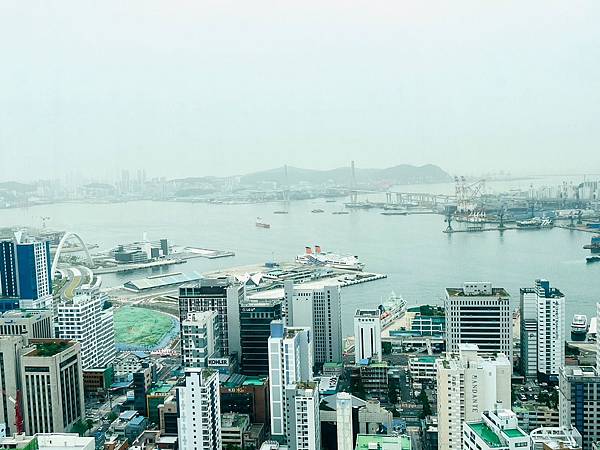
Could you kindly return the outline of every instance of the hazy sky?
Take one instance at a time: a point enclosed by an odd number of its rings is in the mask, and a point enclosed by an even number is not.
[[[291,1],[65,0],[0,0],[0,179],[52,178],[74,171],[105,176],[122,168],[145,168],[149,176],[228,175],[288,164],[305,167],[328,168],[345,165],[353,158],[362,167],[434,163],[454,174],[507,170],[515,172],[600,172],[600,4],[599,0],[439,1]]]

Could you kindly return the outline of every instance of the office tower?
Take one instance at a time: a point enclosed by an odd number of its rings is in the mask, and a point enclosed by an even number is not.
[[[217,311],[220,322],[221,342],[223,355],[230,355],[236,352],[240,357],[240,330],[239,307],[245,297],[245,289],[243,285],[237,284],[226,278],[206,278],[198,281],[186,284],[180,287],[179,294],[180,321],[185,320],[190,312]]]
[[[273,320],[278,320],[282,319],[282,303],[281,299],[247,299],[240,305],[240,334],[242,358],[241,362],[242,366],[242,372],[247,375],[267,375],[269,370],[268,357],[268,341],[270,334],[270,325]]]
[[[299,450],[319,450],[321,447],[320,426],[319,405],[319,391],[316,383],[302,381],[286,387],[286,404],[287,426],[286,441],[289,448]]]
[[[1,293],[0,297],[18,299],[20,308],[48,308],[52,306],[52,288],[50,241],[36,242],[19,242],[20,236],[12,240],[0,241],[0,279]]]
[[[530,436],[532,450],[582,450],[582,439],[581,435],[576,428],[570,427],[541,427],[531,431]]]
[[[312,352],[311,333],[309,328],[285,327],[282,321],[272,321],[271,326],[271,335],[268,340],[269,356],[269,364],[271,427],[271,434],[275,440],[283,440],[287,434],[285,415],[286,409],[286,398],[285,391],[286,387],[300,381],[309,381],[313,379],[312,368]]]
[[[194,368],[187,368],[185,372],[185,387],[178,387],[179,411],[178,428],[179,448],[189,450],[221,450],[222,446],[221,425],[221,417],[219,397],[219,382],[218,373],[210,369]]]
[[[101,278],[95,278],[93,285],[83,285],[71,300],[63,301],[57,305],[57,320],[56,329],[58,338],[80,342],[81,349],[82,369],[88,369],[108,366],[113,362],[116,355],[114,336],[114,325],[112,308],[103,309],[106,296],[100,292]]]
[[[341,392],[337,394],[336,403],[337,445],[337,450],[354,450],[353,439],[353,419],[352,396],[346,392]]]
[[[83,382],[81,365],[80,344],[76,342],[57,339],[40,339],[30,341],[33,347],[25,352],[21,360],[21,380],[23,404],[23,417],[26,434],[62,432],[69,431],[75,423],[85,418]]]
[[[197,367],[202,368],[208,366],[208,358],[212,357],[216,354],[220,355],[220,321],[215,311],[205,311],[201,312],[188,313],[186,320],[181,323],[181,350],[183,366],[187,368],[192,367]]]
[[[530,450],[530,437],[519,427],[516,414],[508,409],[495,409],[483,412],[480,419],[476,421],[468,421],[463,424],[463,450],[494,450],[499,448]]]
[[[133,404],[135,410],[142,416],[148,417],[148,412],[147,395],[152,385],[153,375],[153,368],[151,363],[143,362],[141,368],[133,372],[132,375],[134,399]]]
[[[0,336],[0,388],[3,392],[0,392],[0,435],[9,436],[19,431],[17,410],[20,406],[20,361],[23,350],[27,345],[27,336],[17,335],[15,336]]]
[[[496,404],[511,406],[511,363],[505,355],[499,354],[494,357],[485,357],[478,355],[478,347],[473,344],[460,344],[458,354],[454,353],[437,360],[437,388],[438,396],[437,401],[439,432],[439,448],[454,450],[461,450],[462,422],[478,420],[483,411],[493,409]]]
[[[582,436],[582,445],[584,450],[592,449],[592,443],[600,440],[600,373],[593,367],[565,366],[560,369],[559,386],[559,401],[560,427],[575,427]]]
[[[525,377],[533,377],[538,376],[546,381],[557,381],[559,370],[564,364],[565,354],[564,350],[565,334],[565,297],[558,289],[550,287],[549,280],[535,280],[535,288],[524,288],[520,289],[521,331],[521,368]]]
[[[313,333],[314,349],[314,363],[319,365],[328,362],[337,362],[342,361],[342,349],[343,341],[341,321],[341,291],[339,285],[312,287],[305,285],[298,285],[294,286],[292,280],[285,280],[285,297],[286,325],[297,327],[309,327]]]
[[[600,339],[596,338],[596,368],[600,373]],[[597,320],[596,325],[597,327],[600,322],[600,301],[597,305]]]
[[[355,355],[355,363],[359,364],[361,360],[369,359],[380,363],[382,359],[381,324],[380,313],[379,309],[357,309],[354,318]]]
[[[453,353],[457,352],[460,344],[476,344],[481,352],[491,354],[504,353],[512,362],[512,320],[509,301],[510,296],[504,288],[493,288],[490,282],[465,282],[462,288],[446,288],[445,295],[445,307],[447,351]]]
[[[0,335],[26,335],[31,339],[48,339],[54,337],[53,320],[52,311],[43,309],[35,309],[31,310],[13,310],[7,311],[0,315]]]

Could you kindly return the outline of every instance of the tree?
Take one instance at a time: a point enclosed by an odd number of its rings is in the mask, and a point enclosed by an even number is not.
[[[79,436],[84,436],[84,435],[88,429],[87,424],[82,420],[77,421],[72,427],[71,432],[79,434]]]
[[[118,415],[116,413],[112,412],[110,412],[107,417],[108,421],[112,422],[118,418]]]
[[[387,355],[391,354],[392,350],[392,343],[390,342],[385,341],[383,342],[382,343],[382,353],[385,355]]]

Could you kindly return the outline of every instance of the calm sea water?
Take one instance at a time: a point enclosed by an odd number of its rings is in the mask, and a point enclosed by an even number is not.
[[[287,208],[289,215],[274,215],[273,211],[284,208],[282,204],[217,205],[146,201],[112,204],[60,204],[18,209],[0,210],[0,226],[41,226],[41,217],[49,216],[48,228],[76,231],[89,243],[96,243],[103,249],[140,239],[145,231],[150,239],[168,237],[173,244],[186,245],[235,251],[236,257],[214,260],[196,259],[162,271],[204,271],[271,260],[292,260],[308,245],[319,244],[323,249],[359,255],[367,270],[388,274],[387,279],[343,289],[343,305],[344,333],[352,333],[352,316],[356,307],[376,306],[393,291],[403,296],[409,304],[440,303],[446,286],[460,286],[463,281],[490,281],[507,289],[512,295],[513,305],[518,304],[519,288],[532,285],[535,278],[547,278],[567,295],[567,326],[575,313],[595,314],[595,303],[600,301],[600,264],[586,264],[585,256],[589,253],[581,247],[590,241],[591,234],[560,229],[507,231],[502,234],[495,232],[443,234],[445,225],[440,215],[384,216],[377,211],[353,211],[348,215],[332,215],[331,211],[343,209],[343,202],[332,203],[317,200],[291,203]],[[103,276],[105,286],[114,286],[130,279],[146,276],[143,272],[132,274]],[[268,230],[255,227],[256,216],[261,216],[273,226]],[[310,213],[316,207],[327,211],[322,214]]]

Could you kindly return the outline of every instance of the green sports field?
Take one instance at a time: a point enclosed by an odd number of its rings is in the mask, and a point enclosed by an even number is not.
[[[173,321],[169,316],[159,312],[143,308],[126,306],[117,309],[114,314],[115,340],[117,344],[135,345],[144,346],[153,346],[158,344],[166,334],[170,332],[173,328]]]

